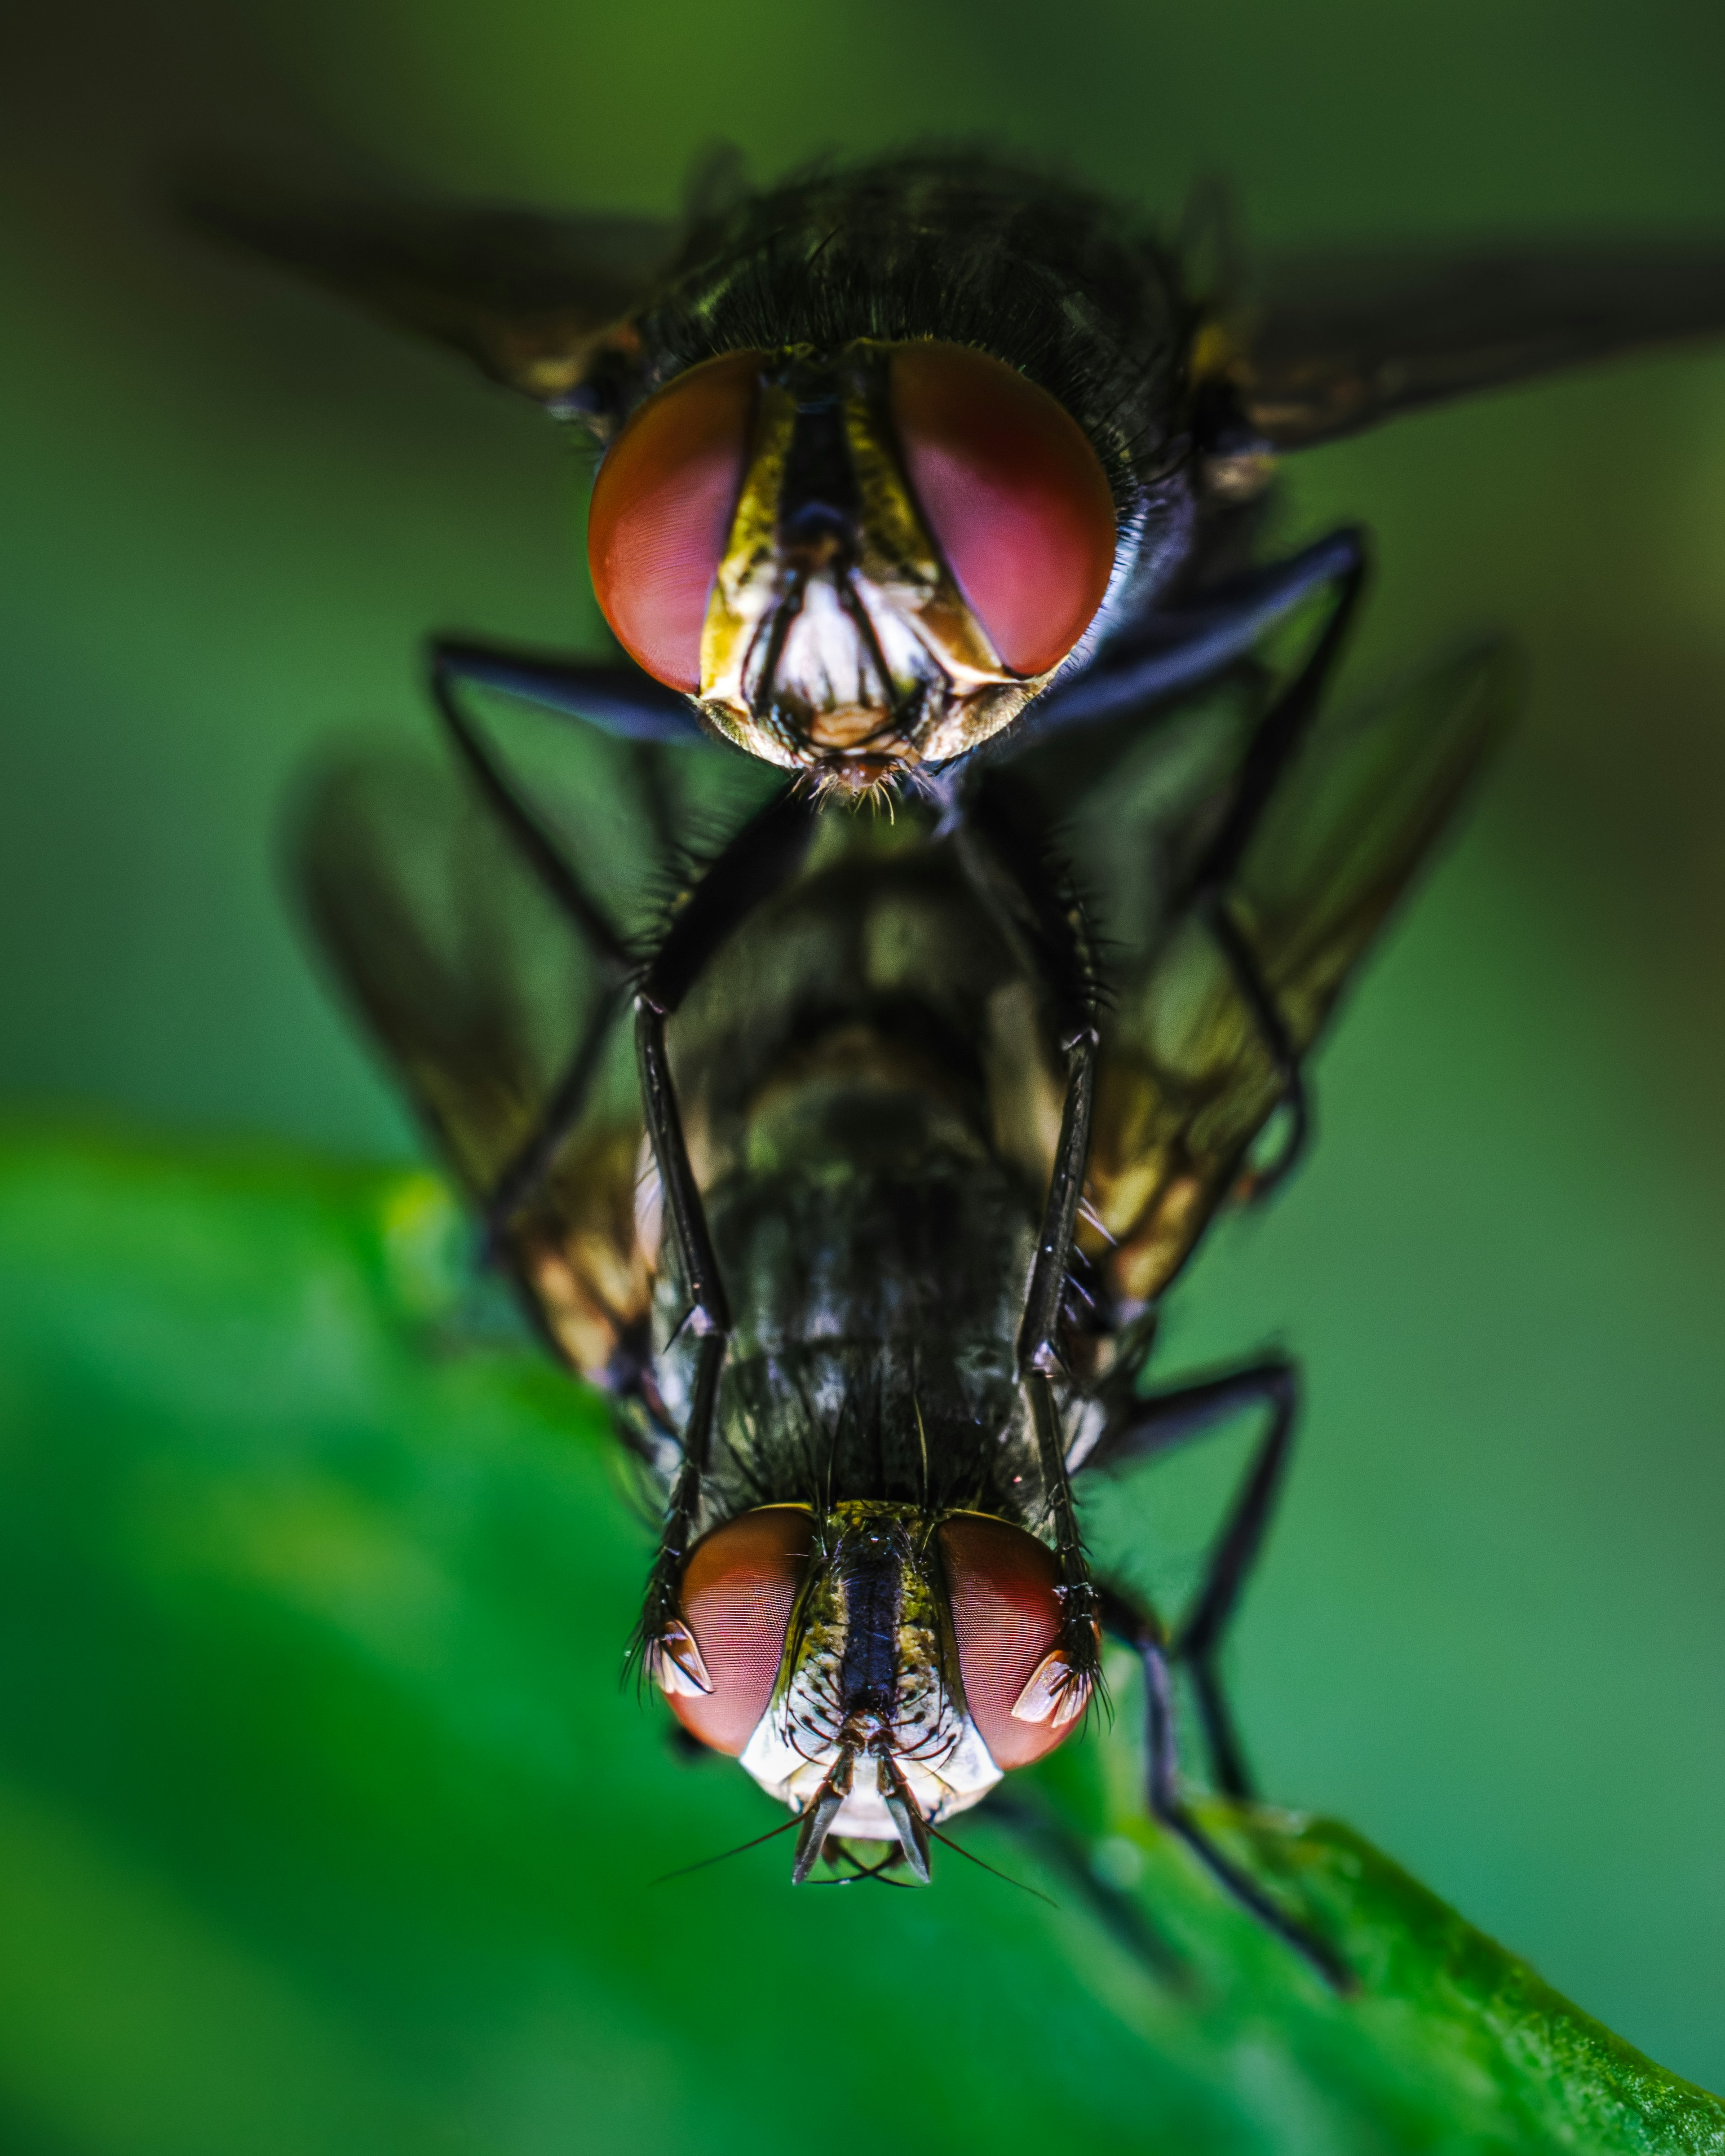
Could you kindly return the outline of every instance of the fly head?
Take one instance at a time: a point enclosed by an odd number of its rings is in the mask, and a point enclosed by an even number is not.
[[[1077,424],[1055,399],[1007,363],[961,345],[858,340],[828,353],[806,347],[727,353],[680,375],[634,414],[602,466],[593,495],[588,550],[597,596],[620,641],[649,673],[696,697],[710,726],[752,753],[853,791],[961,755],[1010,722],[1070,654],[1096,613],[1114,572],[1117,526],[1102,462]]]
[[[913,1876],[928,1879],[930,1828],[979,1801],[1008,1769],[1039,1758],[1077,1727],[1089,1687],[1063,1649],[1063,1602],[1054,1554],[1024,1527],[993,1516],[868,1500],[839,1502],[820,1514],[800,1506],[772,1506],[742,1514],[706,1536],[691,1553],[680,1580],[678,1616],[652,1645],[649,1664],[677,1717],[701,1740],[735,1757],[759,1784],[801,1816],[793,1879],[806,1878],[831,1838],[896,1844]]]

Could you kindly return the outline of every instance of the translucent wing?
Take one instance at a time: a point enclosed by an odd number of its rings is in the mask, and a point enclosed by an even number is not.
[[[1725,244],[1682,246],[1654,243],[1491,249],[1465,254],[1294,257],[1266,266],[1254,305],[1229,335],[1228,369],[1250,424],[1276,447],[1291,449],[1349,434],[1394,413],[1568,366],[1725,328]]]
[[[632,959],[680,886],[691,836],[723,837],[752,803],[756,766],[720,751],[626,743],[567,722],[538,727],[541,766],[518,740],[516,787],[569,870],[578,905],[541,874],[455,767],[398,752],[352,757],[326,768],[310,789],[296,832],[292,865],[309,921],[341,985],[445,1159],[482,1206],[508,1186],[522,1191],[501,1243],[533,1312],[560,1352],[593,1379],[627,1386],[638,1378],[645,1342],[651,1252],[635,1219],[642,1127],[627,1009]],[[738,766],[745,786],[726,793]]]
[[[602,346],[648,290],[675,251],[681,228],[672,221],[608,215],[554,216],[508,208],[462,208],[376,195],[346,200],[301,198],[250,176],[203,177],[182,192],[182,208],[195,225],[311,276],[408,329],[455,347],[498,382],[553,405],[575,392]]]
[[[1230,798],[1245,719],[1211,705],[1148,737],[1137,771],[1128,757],[1106,768],[1074,811],[1065,834],[1096,898],[1114,998],[1106,1018],[1089,1183],[1091,1203],[1112,1244],[1095,1243],[1115,1293],[1130,1303],[1154,1298],[1170,1281],[1238,1178],[1252,1142],[1277,1106],[1281,1088],[1260,1030],[1208,925],[1180,903],[1181,885]],[[1468,782],[1501,734],[1512,701],[1515,671],[1505,650],[1494,645],[1422,673],[1368,707],[1322,721],[1283,777],[1241,864],[1228,901],[1297,1051],[1309,1050],[1389,913],[1444,831]]]

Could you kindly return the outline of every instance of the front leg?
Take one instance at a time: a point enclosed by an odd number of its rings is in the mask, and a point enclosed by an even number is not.
[[[665,1522],[629,1655],[640,1656],[642,1669],[668,1693],[705,1693],[713,1689],[696,1642],[680,1615],[679,1592],[683,1567],[691,1547],[710,1457],[718,1391],[729,1332],[715,1329],[701,1339],[691,1409],[681,1439],[683,1459],[668,1504]]]
[[[665,1026],[723,943],[753,910],[790,880],[800,865],[812,837],[817,810],[793,788],[788,788],[739,831],[690,891],[641,977],[636,999],[636,1032],[644,1116],[685,1275],[696,1332],[727,1336],[732,1322],[701,1196],[691,1164],[666,1049]]]
[[[1063,1611],[1061,1640],[1033,1677],[1057,1722],[1070,1720],[1081,1712],[1101,1678],[1099,1607],[1083,1546],[1066,1464],[1065,1438],[1052,1382],[1060,1364],[1058,1335],[1088,1153],[1097,1048],[1091,1031],[1073,1042],[1069,1051],[1069,1086],[1055,1163],[1026,1296],[1017,1350],[1021,1385],[1028,1399],[1054,1533]]]
[[[957,833],[960,860],[973,886],[994,913],[1041,988],[1067,1063],[1067,1082],[1060,1126],[1015,1348],[1019,1381],[1031,1417],[1059,1568],[1064,1620],[1060,1642],[1034,1674],[1020,1706],[1064,1722],[1080,1713],[1101,1678],[1097,1604],[1074,1504],[1054,1379],[1061,1368],[1060,1329],[1074,1257],[1074,1239],[1087,1168],[1100,1046],[1089,930],[1081,906],[1050,871],[1035,844],[985,779],[966,805]]]
[[[688,1322],[698,1337],[695,1383],[682,1442],[682,1459],[635,1640],[647,1670],[668,1691],[707,1691],[711,1687],[693,1637],[678,1615],[678,1590],[707,1473],[721,1379],[732,1326],[732,1315],[701,1192],[693,1173],[666,1048],[665,1026],[723,942],[757,906],[795,873],[812,835],[815,810],[788,789],[746,826],[689,894],[642,978],[636,999],[636,1034],[644,1117],[691,1303]]]
[[[666,1053],[665,1031],[666,1013],[642,993],[636,1001],[636,1037],[644,1116],[670,1224],[682,1261],[693,1328],[698,1335],[725,1338],[731,1331],[731,1316],[701,1194],[694,1176]]]
[[[1020,740],[1040,742],[1050,734],[1160,707],[1177,695],[1218,677],[1250,654],[1264,637],[1309,598],[1329,586],[1344,591],[1363,559],[1364,536],[1357,526],[1342,527],[1286,560],[1261,566],[1190,597],[1184,604],[1165,609],[1156,607],[1117,629],[1091,665],[1055,685],[1025,714]]]
[[[664,1045],[665,1013],[642,998],[637,998],[637,1043],[644,1119],[671,1231],[680,1253],[691,1304],[690,1322],[700,1337],[689,1414],[680,1437],[681,1462],[671,1494],[632,1650],[641,1653],[644,1671],[668,1692],[706,1692],[712,1688],[696,1642],[679,1614],[679,1587],[699,1510],[711,1450],[719,1387],[731,1329],[731,1315],[698,1186],[694,1177]]]
[[[429,648],[434,680],[451,685],[464,683],[521,698],[550,711],[584,721],[605,733],[643,742],[690,742],[709,739],[687,698],[660,683],[627,658],[601,664],[497,646],[465,639],[443,638],[434,640]]]

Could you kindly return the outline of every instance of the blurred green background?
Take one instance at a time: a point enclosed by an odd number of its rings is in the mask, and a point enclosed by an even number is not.
[[[0,393],[0,1083],[14,1100],[187,1133],[271,1133],[355,1158],[404,1154],[413,1142],[299,952],[273,883],[272,829],[284,787],[313,742],[354,722],[424,729],[414,646],[433,625],[556,644],[588,637],[579,461],[537,414],[321,298],[175,236],[154,206],[155,169],[178,149],[339,136],[439,189],[662,211],[705,142],[732,137],[768,174],[809,154],[956,133],[1056,157],[1106,187],[1172,212],[1194,176],[1225,174],[1263,242],[1654,224],[1725,230],[1725,14],[1700,0],[1179,0],[1179,4],[878,0],[870,9],[453,0],[131,0],[14,18],[0,100],[0,270],[7,286]],[[1353,676],[1361,682],[1461,629],[1507,624],[1532,654],[1532,709],[1470,829],[1373,971],[1322,1065],[1319,1150],[1271,1218],[1224,1231],[1181,1296],[1169,1329],[1171,1368],[1285,1338],[1311,1377],[1302,1456],[1235,1655],[1242,1713],[1270,1793],[1347,1819],[1633,2042],[1697,2081],[1725,2085],[1725,358],[1657,358],[1428,416],[1291,465],[1286,538],[1360,514],[1378,531],[1383,567]],[[0,1758],[45,1804],[99,1784],[39,1737],[39,1714],[0,1728]],[[582,1532],[639,1538],[597,1502]]]

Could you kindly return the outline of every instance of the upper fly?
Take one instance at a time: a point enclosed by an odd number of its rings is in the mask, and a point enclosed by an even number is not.
[[[1642,239],[1467,250],[1307,254],[1248,270],[1215,203],[1165,234],[1126,207],[1007,159],[934,151],[814,171],[757,192],[711,174],[682,223],[372,201],[324,205],[230,174],[196,190],[195,215],[459,349],[587,434],[600,450],[587,548],[596,598],[626,657],[598,665],[444,638],[433,647],[439,685],[463,683],[528,696],[635,741],[714,735],[824,786],[863,788],[960,761],[1009,728],[1050,732],[1149,708],[1232,669],[1310,594],[1341,592],[1359,565],[1358,536],[1342,530],[1284,560],[1256,558],[1264,495],[1280,455],[1358,431],[1394,413],[1567,364],[1725,326],[1725,247]]]

